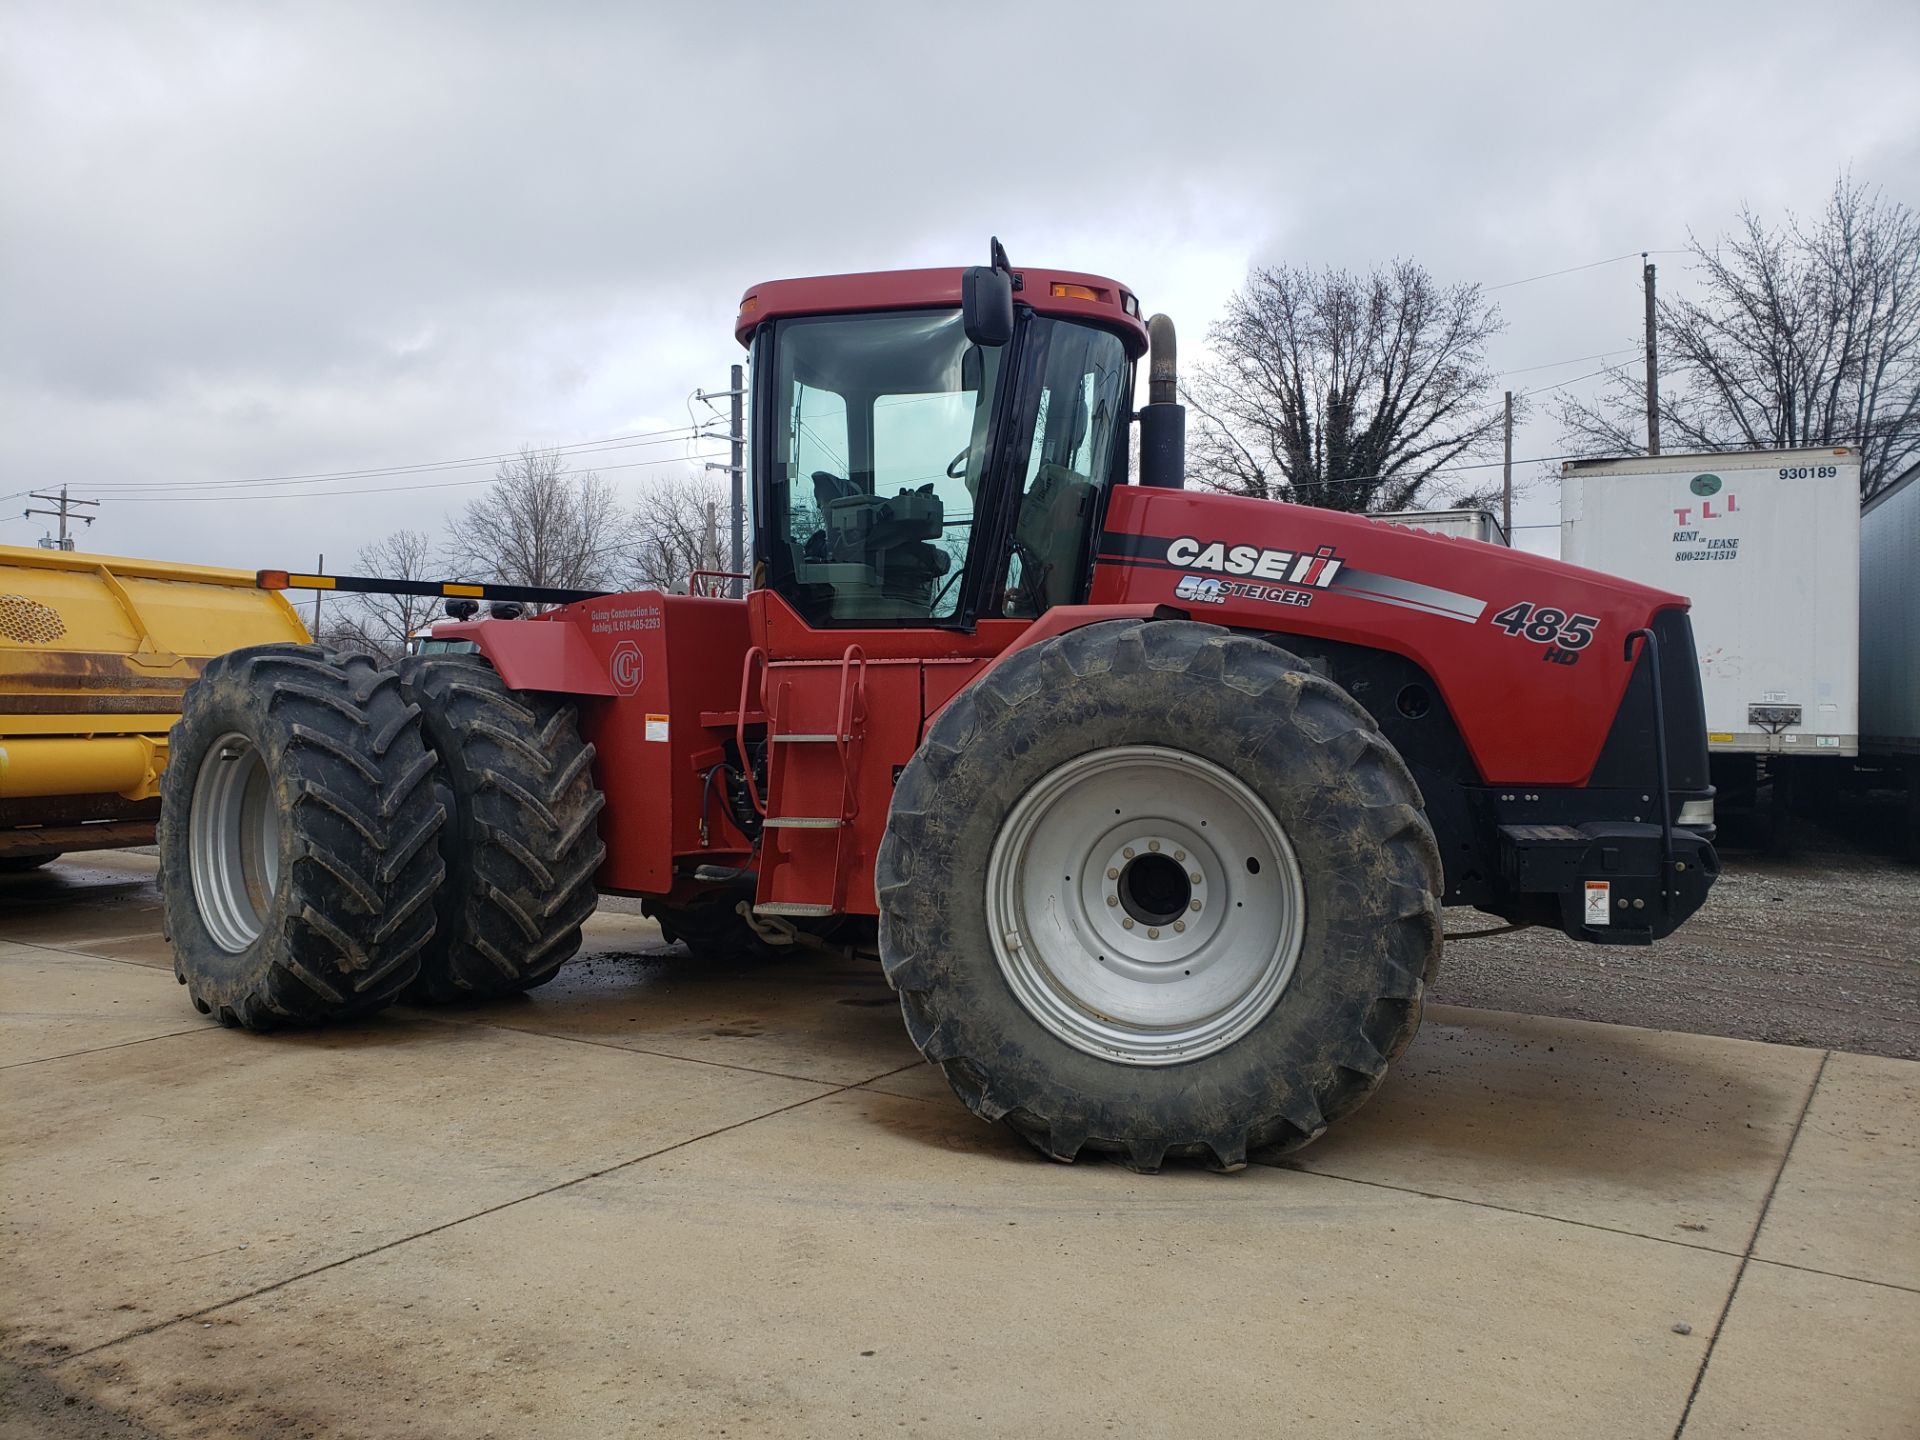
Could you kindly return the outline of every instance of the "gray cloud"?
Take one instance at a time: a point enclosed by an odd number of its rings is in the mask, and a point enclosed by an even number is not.
[[[1920,100],[1907,75],[1920,27],[1911,5],[1731,3],[1595,8],[1372,4],[1311,11],[1280,5],[345,5],[276,8],[182,2],[163,7],[14,4],[0,57],[0,494],[51,483],[117,488],[90,540],[101,549],[255,565],[337,554],[398,525],[431,526],[468,491],[351,484],[385,493],[296,500],[159,501],[183,484],[440,459],[682,423],[688,391],[724,383],[734,303],[747,284],[772,275],[974,262],[997,231],[1019,259],[1115,273],[1198,338],[1250,261],[1368,264],[1410,254],[1445,278],[1504,282],[1719,230],[1739,206],[1815,208],[1841,165],[1908,201],[1920,197]],[[1639,311],[1637,267],[1628,262],[1499,292],[1511,325],[1495,364],[1516,369],[1632,345]],[[1593,366],[1515,374],[1515,385],[1548,386]],[[1536,423],[1519,453],[1546,454],[1555,436]],[[1552,496],[1540,493],[1522,518],[1551,520]],[[1661,258],[1663,285],[1685,283],[1676,255]],[[36,528],[13,520],[0,538],[26,542]],[[655,470],[612,472],[636,488]]]

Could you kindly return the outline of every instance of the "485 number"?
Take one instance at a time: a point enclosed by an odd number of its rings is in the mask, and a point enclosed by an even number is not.
[[[1576,613],[1571,614],[1556,608],[1545,606],[1537,607],[1531,602],[1522,601],[1510,606],[1491,617],[1491,622],[1509,636],[1518,636],[1539,644],[1556,646],[1565,651],[1576,652],[1589,646],[1599,622],[1598,617]]]

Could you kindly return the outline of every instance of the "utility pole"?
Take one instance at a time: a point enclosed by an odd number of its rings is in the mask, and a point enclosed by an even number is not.
[[[731,367],[729,381],[732,394],[730,435],[731,525],[730,569],[737,573],[745,571],[744,540],[744,374],[742,365],[736,364]],[[730,584],[730,592],[737,598],[743,593],[743,582],[735,578]]]
[[[55,548],[64,551],[73,549],[69,523],[70,519],[79,520],[90,526],[97,516],[79,513],[74,507],[87,506],[97,507],[100,501],[70,498],[67,485],[63,485],[57,495],[30,491],[30,498],[44,501],[57,508],[47,510],[28,508],[23,513],[24,517],[39,514],[58,518],[58,539]]]
[[[1643,251],[1643,269],[1645,309],[1646,411],[1649,456],[1659,456],[1661,452],[1659,413],[1656,311],[1656,269]]]
[[[731,536],[729,569],[737,573],[745,572],[744,535],[744,399],[745,395],[743,366],[735,364],[730,369],[730,407],[730,463],[723,465],[709,462],[704,467],[707,471],[722,470],[730,474]],[[695,398],[710,405],[720,394],[696,389]],[[728,593],[737,598],[743,593],[743,581],[736,579],[728,583]],[[717,547],[712,568],[719,568]]]
[[[1505,391],[1503,470],[1502,526],[1506,534],[1508,543],[1511,544],[1512,522],[1512,457],[1514,416],[1513,391]]]

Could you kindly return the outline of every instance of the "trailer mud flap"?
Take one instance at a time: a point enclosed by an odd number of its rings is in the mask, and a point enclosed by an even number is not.
[[[1508,889],[1520,895],[1550,897],[1556,902],[1560,928],[1572,938],[1603,944],[1645,945],[1669,935],[1701,906],[1720,867],[1711,843],[1684,827],[1673,829],[1671,869],[1666,858],[1662,826],[1642,823],[1589,823],[1580,825],[1500,825],[1501,869]]]

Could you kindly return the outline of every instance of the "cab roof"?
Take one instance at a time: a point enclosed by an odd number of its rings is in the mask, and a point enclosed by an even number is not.
[[[891,310],[957,308],[961,305],[962,268],[943,268],[824,276],[771,281],[750,287],[742,298],[735,326],[736,338],[745,345],[759,323],[791,317]],[[1131,358],[1137,358],[1148,349],[1148,335],[1136,296],[1111,278],[1073,271],[1021,268],[1012,270],[1016,304],[1026,304],[1041,314],[1099,324],[1120,334]]]

